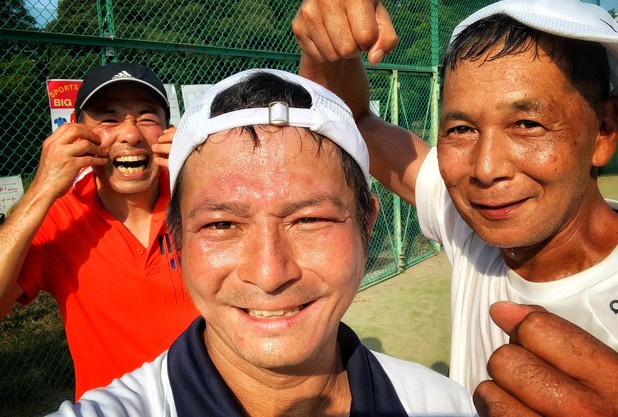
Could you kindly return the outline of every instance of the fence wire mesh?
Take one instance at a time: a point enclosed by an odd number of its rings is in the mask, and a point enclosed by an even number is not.
[[[49,79],[80,79],[90,66],[116,61],[140,62],[151,67],[165,83],[179,87],[189,84],[210,84],[241,70],[258,67],[276,68],[296,72],[300,53],[291,31],[291,23],[301,0],[210,0],[202,2],[185,0],[5,0],[0,5],[0,112],[2,119],[0,134],[0,177],[20,175],[26,187],[37,168],[42,142],[52,131],[45,81]],[[435,122],[437,115],[437,72],[439,60],[454,26],[473,11],[492,2],[485,0],[384,0],[400,37],[399,46],[379,66],[368,68],[374,102],[381,117],[414,131],[427,140],[435,136]],[[72,397],[72,365],[54,303],[48,296],[41,296],[29,307],[16,307],[0,325],[0,415],[36,415],[56,410],[60,399]],[[380,200],[381,210],[370,244],[369,260],[362,287],[367,287],[399,273],[403,269],[437,252],[437,248],[420,234],[415,210],[374,181],[373,190]],[[618,7],[618,0],[600,3],[611,12]],[[613,173],[618,172],[616,159],[607,168]],[[180,110],[184,109],[183,98],[178,95]]]

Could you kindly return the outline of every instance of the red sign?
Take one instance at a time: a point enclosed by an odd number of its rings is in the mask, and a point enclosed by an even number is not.
[[[69,122],[75,122],[74,105],[78,90],[82,82],[81,80],[75,80],[55,79],[53,80],[47,80],[47,89],[49,100],[52,122],[52,130],[56,129],[64,123]]]

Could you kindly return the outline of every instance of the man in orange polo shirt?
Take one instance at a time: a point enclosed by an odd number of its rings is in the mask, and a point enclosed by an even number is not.
[[[169,104],[163,84],[151,70],[143,65],[115,63],[90,69],[85,75],[76,100],[75,109],[78,123],[66,123],[44,141],[39,168],[28,190],[0,230],[0,316],[4,317],[15,302],[27,304],[42,290],[51,293],[58,302],[75,368],[77,400],[88,389],[109,384],[112,380],[154,358],[164,351],[198,314],[186,292],[179,269],[179,257],[171,242],[165,222],[165,211],[169,198],[169,176],[166,167],[171,135],[166,129],[169,124]]]

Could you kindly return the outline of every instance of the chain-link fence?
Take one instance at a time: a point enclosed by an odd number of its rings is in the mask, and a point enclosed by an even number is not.
[[[291,30],[291,22],[301,1],[279,0],[143,0],[139,2],[123,0],[5,0],[0,6],[0,111],[2,115],[0,134],[0,177],[20,175],[26,186],[37,167],[42,142],[52,131],[45,81],[49,79],[80,79],[89,67],[112,61],[142,62],[152,68],[165,83],[174,85],[179,92],[183,85],[212,83],[241,70],[257,67],[276,68],[296,72],[299,52]],[[435,136],[438,111],[438,61],[455,24],[473,11],[492,2],[488,0],[384,0],[400,36],[399,46],[380,65],[368,68],[375,107],[382,117],[414,131],[427,140]],[[33,307],[15,309],[0,325],[0,406],[9,415],[32,415],[53,409],[59,404],[51,393],[59,391],[62,399],[72,388],[72,367],[57,315],[48,319],[54,304],[44,297]],[[373,190],[379,196],[381,211],[370,244],[370,255],[362,287],[372,285],[435,253],[438,249],[420,234],[415,210],[374,181]],[[54,398],[49,406],[34,407],[23,413],[23,404],[42,404],[46,397]],[[184,109],[183,97],[178,95],[180,110]]]

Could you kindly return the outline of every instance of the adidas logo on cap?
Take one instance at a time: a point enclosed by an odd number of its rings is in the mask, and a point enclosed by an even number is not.
[[[126,71],[122,71],[112,77],[112,80],[124,78],[134,78],[132,75],[125,70]]]

